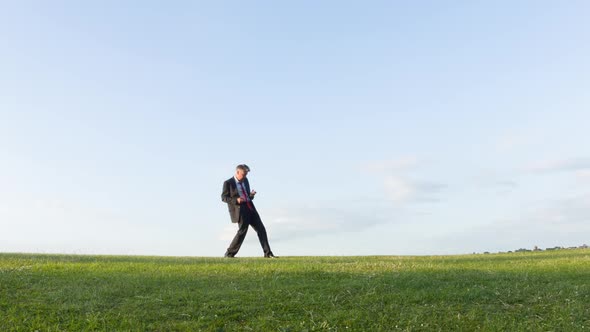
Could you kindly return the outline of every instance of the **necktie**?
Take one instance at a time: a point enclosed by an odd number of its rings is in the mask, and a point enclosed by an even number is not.
[[[253,209],[252,205],[249,199],[248,198],[247,193],[245,189],[245,187],[242,182],[239,182],[240,187],[241,185],[243,197],[241,197],[245,200],[248,207],[251,211]]]

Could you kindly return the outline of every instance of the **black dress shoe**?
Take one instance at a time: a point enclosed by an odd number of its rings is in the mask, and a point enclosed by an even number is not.
[[[274,256],[274,254],[268,254],[263,257],[268,258],[279,258],[276,256]]]
[[[235,258],[235,256],[226,254],[223,256],[226,258]]]

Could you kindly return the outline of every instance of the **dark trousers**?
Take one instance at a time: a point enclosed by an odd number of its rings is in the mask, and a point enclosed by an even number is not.
[[[225,256],[235,256],[238,252],[246,236],[248,229],[250,226],[256,231],[265,256],[272,254],[268,241],[266,230],[259,215],[255,209],[251,210],[245,206],[243,206],[240,211],[240,219],[238,223],[239,228],[236,234],[226,252]]]

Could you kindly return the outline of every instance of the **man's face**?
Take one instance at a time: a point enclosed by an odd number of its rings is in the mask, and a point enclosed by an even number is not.
[[[247,177],[248,172],[241,169],[237,169],[236,173],[236,177],[238,181],[242,181],[243,179]]]

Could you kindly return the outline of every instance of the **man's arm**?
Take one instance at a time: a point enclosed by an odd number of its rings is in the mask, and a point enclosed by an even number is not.
[[[229,181],[225,181],[223,185],[223,188],[221,196],[222,201],[226,203],[231,204],[233,205],[238,204],[237,199],[238,198],[232,198],[230,195],[230,186]]]

